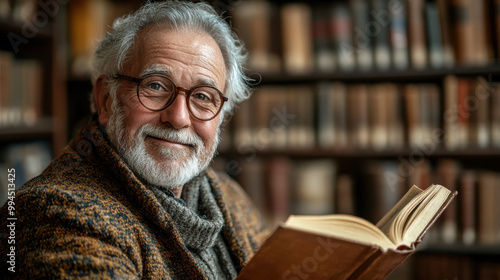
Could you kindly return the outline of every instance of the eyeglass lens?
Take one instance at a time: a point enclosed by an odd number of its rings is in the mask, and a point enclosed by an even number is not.
[[[176,95],[176,87],[174,83],[165,77],[157,76],[151,76],[144,79],[139,86],[139,90],[138,95],[141,102],[144,106],[152,110],[160,110],[171,104]],[[203,119],[210,119],[218,113],[222,104],[220,93],[214,88],[207,86],[202,86],[190,89],[190,93],[186,92],[188,99],[188,106],[190,111],[196,118]]]

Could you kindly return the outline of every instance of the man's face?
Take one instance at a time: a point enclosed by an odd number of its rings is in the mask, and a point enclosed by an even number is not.
[[[121,80],[117,93],[117,99],[115,104],[111,101],[105,102],[110,114],[100,113],[99,121],[106,126],[110,139],[117,147],[120,153],[134,170],[151,183],[172,188],[178,187],[171,184],[183,184],[189,179],[195,176],[207,166],[215,151],[218,140],[218,126],[220,115],[209,121],[201,121],[189,114],[185,93],[181,92],[170,106],[161,111],[152,111],[144,107],[137,98],[137,84],[127,81]],[[134,77],[142,77],[146,73],[157,72],[168,75],[179,87],[190,88],[203,84],[215,85],[220,91],[224,93],[225,79],[225,67],[221,52],[213,38],[204,32],[191,30],[169,30],[155,25],[147,28],[140,33],[125,65],[123,74]]]

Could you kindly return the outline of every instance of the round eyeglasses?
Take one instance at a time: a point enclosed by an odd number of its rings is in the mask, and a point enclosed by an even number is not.
[[[119,79],[123,79],[137,84],[137,96],[142,105],[153,111],[161,111],[171,105],[181,90],[185,92],[186,96],[186,100],[190,114],[199,120],[206,121],[213,119],[219,114],[225,101],[229,100],[217,88],[209,85],[202,85],[187,89],[182,87],[178,87],[171,79],[166,76],[158,74],[147,75],[142,78],[135,78],[119,74],[115,74],[112,78]]]

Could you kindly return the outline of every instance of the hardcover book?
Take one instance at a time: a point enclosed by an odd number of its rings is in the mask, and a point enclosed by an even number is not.
[[[297,216],[290,216],[284,224],[278,227],[275,231],[243,269],[237,279],[369,279],[384,279],[413,252],[421,241],[423,237],[457,194],[440,185],[432,185],[423,190],[414,185],[385,216],[375,225],[361,218],[349,215]]]

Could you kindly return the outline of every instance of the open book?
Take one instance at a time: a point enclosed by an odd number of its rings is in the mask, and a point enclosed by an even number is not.
[[[457,194],[440,185],[432,185],[423,191],[414,185],[387,214],[375,225],[361,218],[347,215],[301,216],[290,216],[288,220],[275,231],[243,269],[237,279],[307,279],[351,279],[384,279],[415,250],[425,234]]]

